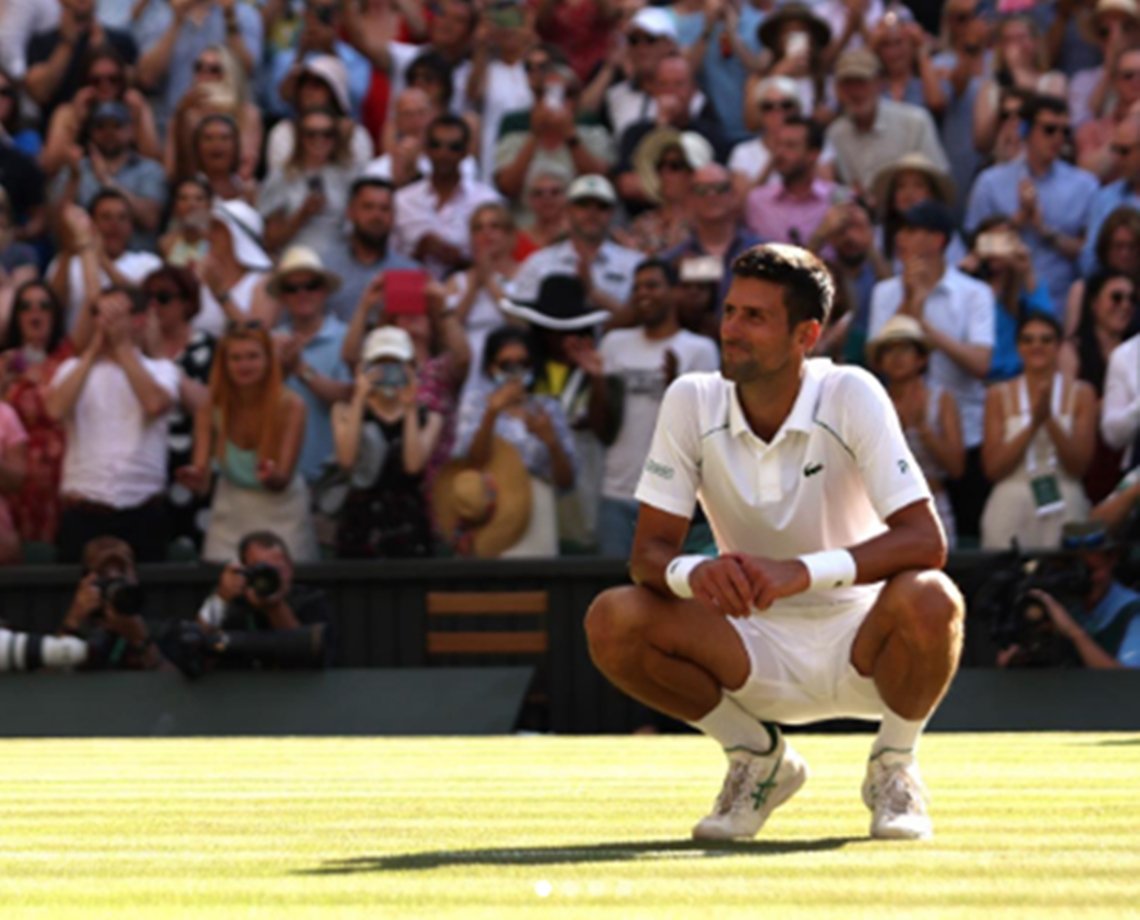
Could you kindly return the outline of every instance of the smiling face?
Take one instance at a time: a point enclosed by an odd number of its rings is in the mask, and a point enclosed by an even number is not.
[[[1042,373],[1055,371],[1060,351],[1060,338],[1055,328],[1048,322],[1032,319],[1024,323],[1018,334],[1017,349],[1026,371]]]
[[[311,112],[303,117],[300,127],[300,136],[304,160],[310,166],[331,162],[336,149],[337,135],[337,123],[331,115],[321,112]]]
[[[1116,336],[1122,336],[1130,326],[1136,310],[1135,299],[1135,290],[1132,281],[1124,277],[1114,277],[1103,285],[1092,305],[1094,325]]]
[[[234,387],[243,388],[259,385],[265,378],[269,368],[269,357],[261,342],[252,338],[234,338],[225,343],[225,370]]]
[[[126,250],[134,227],[128,203],[118,198],[106,198],[99,201],[91,213],[92,222],[102,242],[107,255],[117,259]]]
[[[280,297],[291,320],[296,324],[312,321],[323,313],[325,300],[327,295],[324,276],[311,271],[299,270],[290,273],[280,280]]]
[[[922,173],[915,170],[902,170],[896,176],[892,185],[891,204],[896,213],[903,213],[919,203],[929,200],[933,197],[929,179]]]
[[[721,324],[722,375],[739,384],[770,381],[785,377],[806,355],[804,327],[811,324],[801,323],[791,329],[782,286],[771,281],[735,276],[724,301]]]
[[[631,303],[639,322],[650,329],[658,327],[668,318],[673,302],[673,292],[664,271],[658,266],[650,266],[636,271],[633,285]]]
[[[109,58],[97,58],[91,65],[87,75],[87,85],[94,89],[97,103],[117,100],[121,97],[125,88],[125,76],[122,68],[113,60]]]
[[[215,119],[202,126],[197,135],[196,151],[198,164],[202,171],[210,175],[229,174],[236,166],[238,151],[238,143],[236,131],[232,125],[220,119]]]
[[[50,339],[56,317],[54,312],[52,299],[47,289],[40,285],[33,285],[26,288],[13,306],[13,310],[23,343],[42,350]]]
[[[926,355],[914,341],[900,340],[883,345],[878,349],[875,365],[877,371],[889,382],[895,383],[912,379],[921,375],[926,367]]]

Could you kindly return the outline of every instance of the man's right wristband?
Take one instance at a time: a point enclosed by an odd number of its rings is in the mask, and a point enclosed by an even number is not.
[[[710,559],[702,555],[692,554],[674,557],[667,566],[665,572],[665,581],[673,594],[682,599],[691,599],[694,595],[689,581],[692,571],[698,566]]]

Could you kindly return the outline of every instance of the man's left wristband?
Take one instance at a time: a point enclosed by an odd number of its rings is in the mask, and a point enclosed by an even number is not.
[[[701,564],[710,559],[702,555],[692,554],[674,557],[667,566],[665,572],[665,582],[674,595],[682,599],[690,599],[694,596],[690,581],[691,572]]]

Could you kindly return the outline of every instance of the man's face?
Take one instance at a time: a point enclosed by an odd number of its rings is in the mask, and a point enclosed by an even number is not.
[[[336,40],[339,23],[339,6],[335,0],[311,0],[306,4],[304,23],[306,32],[314,43],[323,47],[331,47]]]
[[[903,225],[896,234],[896,246],[900,260],[905,261],[912,258],[923,259],[933,259],[941,256],[946,244],[946,238],[942,233],[921,227],[912,227]]]
[[[773,282],[752,278],[734,277],[724,301],[721,321],[722,375],[738,384],[763,381],[783,375],[799,353],[802,358],[803,350],[797,343],[796,331],[789,328],[783,288]]]
[[[470,4],[456,0],[446,0],[439,6],[438,11],[432,20],[429,32],[429,42],[437,48],[444,50],[455,50],[465,45],[473,29],[475,14],[474,10]]]
[[[527,81],[533,97],[537,99],[541,98],[545,84],[545,80],[552,63],[549,54],[539,46],[530,50],[524,57],[524,65]]]
[[[94,0],[61,0],[61,6],[65,8],[69,12],[76,23],[82,26],[89,26],[93,24],[95,17],[95,4]]]
[[[867,256],[873,243],[873,226],[867,213],[857,204],[846,205],[845,221],[838,233],[833,244],[839,259],[849,263],[857,263]]]
[[[1126,111],[1130,109],[1133,104],[1140,100],[1140,50],[1128,50],[1120,56],[1114,83],[1119,106]]]
[[[671,57],[661,62],[655,72],[653,96],[657,98],[672,96],[680,101],[682,111],[687,112],[696,88],[691,69],[686,61],[679,57]]]
[[[1134,184],[1140,183],[1140,125],[1135,118],[1127,118],[1115,128],[1113,140],[1110,148],[1118,163],[1121,175],[1130,182]]]
[[[92,142],[96,149],[102,156],[113,159],[122,155],[129,147],[131,136],[131,127],[129,123],[125,124],[114,118],[102,118],[97,120],[92,124],[91,133]]]
[[[419,89],[410,88],[401,93],[396,101],[394,111],[396,132],[399,137],[407,137],[422,138],[432,116],[430,101],[426,93]]]
[[[599,243],[606,238],[612,215],[613,208],[610,204],[600,199],[582,198],[571,202],[568,211],[570,228],[573,235],[589,242]]]
[[[690,190],[691,208],[698,220],[709,223],[732,219],[734,208],[731,179],[727,171],[718,164],[712,163],[702,167],[694,172]]]
[[[437,126],[429,130],[426,153],[431,164],[434,176],[449,177],[457,175],[460,164],[467,152],[467,147],[461,128],[446,126]]]
[[[638,321],[645,326],[652,327],[660,325],[668,316],[672,301],[673,293],[664,272],[658,267],[654,266],[638,271],[635,275],[631,299]]]
[[[1070,120],[1068,115],[1047,111],[1039,111],[1036,116],[1027,138],[1027,152],[1035,158],[1047,164],[1053,163],[1061,154],[1070,135]]]
[[[369,242],[382,242],[388,239],[394,220],[394,206],[391,192],[386,189],[365,186],[356,192],[348,205],[347,216],[357,236]]]
[[[643,81],[652,77],[658,65],[673,48],[673,42],[665,37],[652,35],[639,29],[634,29],[627,34],[627,50],[632,71],[636,78]]]
[[[281,579],[281,587],[278,594],[284,595],[288,593],[293,584],[294,571],[293,566],[283,550],[278,547],[267,547],[256,544],[252,544],[247,548],[242,561],[247,568],[257,565],[270,565],[276,569]]]
[[[307,271],[295,271],[283,278],[280,285],[281,300],[290,318],[294,323],[309,321],[324,315],[327,290],[324,279],[321,275]]]
[[[878,103],[879,81],[873,78],[848,76],[837,81],[837,92],[844,114],[853,119],[860,120],[869,120],[874,117]]]
[[[105,250],[109,256],[117,259],[126,249],[134,228],[128,204],[118,199],[108,198],[99,202],[91,214],[92,222],[102,241]]]
[[[773,154],[774,168],[786,182],[798,179],[811,171],[813,166],[808,146],[808,129],[802,125],[788,125],[780,128],[776,138]]]

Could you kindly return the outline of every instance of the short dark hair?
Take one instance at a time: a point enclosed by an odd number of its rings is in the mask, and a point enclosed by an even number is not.
[[[87,210],[89,215],[94,215],[99,205],[105,201],[114,200],[122,202],[127,209],[129,215],[133,224],[135,217],[134,212],[129,200],[125,194],[117,188],[107,187],[102,187],[96,193],[87,205]]]
[[[367,189],[376,189],[388,191],[392,195],[394,195],[396,188],[395,184],[389,180],[376,176],[369,176],[365,175],[358,178],[351,183],[349,194],[349,201],[353,200],[359,193]]]
[[[532,363],[536,362],[537,351],[535,342],[530,330],[516,326],[500,326],[492,331],[486,338],[481,359],[481,369],[485,376],[490,376],[489,371],[499,352],[509,344],[522,344],[527,350],[529,359]]]
[[[286,543],[276,532],[269,530],[259,530],[248,533],[241,538],[238,548],[238,558],[244,565],[247,551],[254,546],[266,549],[280,549],[289,562],[293,562],[292,555]]]
[[[453,69],[449,61],[436,51],[426,51],[415,57],[405,70],[405,83],[409,85],[413,82],[413,76],[415,72],[420,71],[427,72],[442,84],[444,97],[443,101],[445,105],[449,105],[454,91],[452,79]]]
[[[783,288],[789,328],[793,328],[801,322],[813,320],[825,324],[830,314],[835,295],[834,283],[825,263],[806,249],[786,244],[770,243],[754,246],[740,254],[732,263],[731,270],[734,277],[749,278],[771,282]]]
[[[1052,314],[1036,309],[1024,310],[1018,318],[1017,329],[1018,336],[1029,323],[1038,322],[1049,326],[1054,331],[1059,343],[1064,337],[1064,331],[1061,322]]]
[[[1021,118],[1027,130],[1031,130],[1034,126],[1038,115],[1042,112],[1048,112],[1062,117],[1070,112],[1066,100],[1059,97],[1045,94],[1032,94],[1023,102],[1021,109]]]
[[[783,122],[783,127],[796,126],[803,127],[806,131],[807,145],[809,150],[818,151],[822,150],[824,142],[824,131],[821,125],[813,119],[799,114],[786,115]]]
[[[93,303],[104,298],[121,295],[128,300],[130,314],[142,313],[145,308],[146,304],[139,289],[114,284],[110,284],[101,288],[94,296]]]
[[[648,270],[658,270],[662,272],[669,287],[675,287],[679,282],[679,276],[677,268],[674,263],[664,259],[654,257],[645,259],[638,264],[635,269],[635,275]]]
[[[462,118],[452,113],[448,112],[437,116],[428,124],[426,135],[430,140],[433,131],[439,128],[447,128],[456,129],[461,132],[463,142],[466,147],[470,144],[471,132],[469,124]]]

